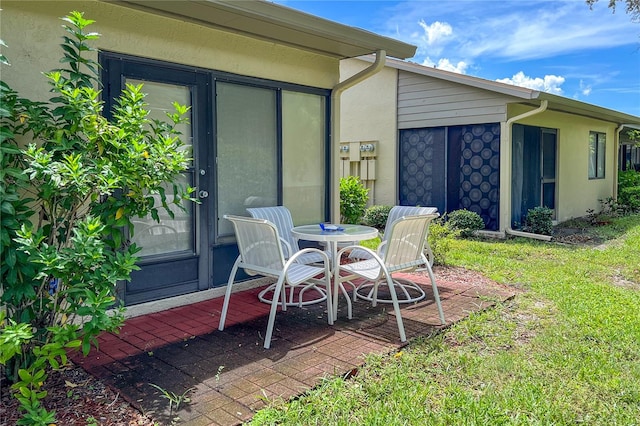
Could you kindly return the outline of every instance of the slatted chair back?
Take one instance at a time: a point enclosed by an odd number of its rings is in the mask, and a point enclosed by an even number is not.
[[[298,242],[291,232],[294,225],[291,213],[287,207],[283,206],[275,206],[271,207],[247,208],[248,213],[255,218],[265,219],[274,224],[277,228],[280,236],[280,240],[284,243],[283,249],[285,258],[289,258],[300,250]],[[317,253],[306,253],[298,258],[298,263],[309,264],[315,264],[323,261],[321,256]]]
[[[292,252],[290,253],[284,253],[287,258],[300,249],[297,241],[290,232],[294,225],[291,213],[287,207],[283,206],[274,206],[272,207],[268,207],[246,208],[247,212],[253,217],[267,220],[275,225],[278,229],[280,238],[288,244],[287,251],[289,247]]]
[[[266,220],[260,219],[247,218],[238,216],[225,216],[225,218],[231,221],[234,227],[240,256],[244,265],[251,265],[251,271],[246,271],[254,276],[256,272],[271,276],[278,275],[282,272],[285,262],[277,227],[272,223]]]
[[[395,206],[390,210],[385,227],[385,232],[383,235],[382,242],[385,242],[388,234],[386,231],[395,221],[404,216],[408,216],[432,214],[437,214],[438,210],[436,207],[427,207],[405,206]],[[434,255],[427,241],[425,241],[425,249],[429,263],[432,267],[434,260]],[[384,244],[380,249],[385,250]]]
[[[438,217],[438,214],[428,214],[416,216],[405,216],[397,219],[391,222],[391,228],[385,231],[386,241],[385,249],[382,258],[388,271],[391,272],[413,270],[424,263],[423,253],[429,224],[432,220]]]

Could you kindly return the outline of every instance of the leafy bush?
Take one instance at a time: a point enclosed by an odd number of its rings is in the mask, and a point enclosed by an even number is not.
[[[618,202],[626,207],[624,209],[629,211],[634,212],[640,211],[640,185],[638,186],[630,187],[619,190],[619,195]]]
[[[348,176],[340,180],[340,206],[341,222],[344,223],[355,224],[359,223],[365,211],[368,198],[368,191],[358,177],[352,176]]]
[[[384,229],[386,224],[389,213],[393,206],[383,205],[374,205],[374,206],[367,208],[364,213],[363,220],[363,224],[374,227],[380,230]]]
[[[623,206],[625,211],[640,211],[640,172],[632,170],[628,170],[619,172],[618,179],[618,198],[617,200],[619,205]]]
[[[39,402],[47,393],[41,390],[49,368],[57,368],[67,363],[67,350],[78,348],[87,354],[101,331],[116,331],[123,322],[122,309],[106,313],[114,305],[117,281],[129,280],[139,248],[129,242],[123,228],[133,230],[130,218],[150,215],[157,219],[160,206],[172,214],[168,207],[188,199],[192,189],[173,185],[171,200],[165,194],[166,183],[174,181],[189,166],[190,158],[175,129],[188,108],[174,103],[175,112],[168,115],[170,123],[149,119],[141,87],[129,85],[117,101],[111,123],[103,117],[103,103],[100,99],[98,72],[99,65],[91,58],[96,50],[88,43],[99,38],[99,34],[84,32],[92,22],[76,11],[64,17],[63,68],[46,73],[53,95],[48,102],[37,102],[22,98],[4,82],[0,80],[0,156],[1,168],[0,203],[2,214],[0,253],[2,260],[0,301],[4,308],[0,313],[0,362],[23,411],[19,424],[55,424],[55,413],[47,411]],[[20,149],[15,137],[30,143],[26,149]],[[163,206],[155,205],[158,194]]]
[[[540,206],[528,210],[525,219],[525,226],[524,230],[531,233],[543,235],[551,235],[553,228],[552,220],[553,214],[553,210],[546,207],[540,207]]]
[[[459,235],[463,237],[468,237],[472,236],[474,232],[486,228],[483,220],[479,214],[465,209],[453,211],[447,214],[447,226],[454,231],[459,231]]]
[[[434,257],[434,265],[439,265],[443,266],[446,265],[448,255],[451,249],[451,241],[460,235],[460,230],[453,230],[451,227],[444,223],[439,219],[432,221],[429,227],[428,242]]]

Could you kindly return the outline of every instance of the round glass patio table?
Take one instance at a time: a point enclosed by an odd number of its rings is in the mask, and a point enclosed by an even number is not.
[[[297,226],[291,229],[292,235],[296,238],[303,240],[321,242],[327,243],[332,261],[332,265],[334,277],[334,284],[332,305],[334,322],[337,318],[338,298],[338,293],[341,288],[345,297],[349,298],[348,294],[344,288],[340,284],[338,278],[339,273],[338,262],[338,243],[354,242],[353,243],[374,238],[378,236],[378,229],[364,225],[344,224],[334,225],[339,229],[335,230],[324,230],[317,224],[315,225],[309,225]]]

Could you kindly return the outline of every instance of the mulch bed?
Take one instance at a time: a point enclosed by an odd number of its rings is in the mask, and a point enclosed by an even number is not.
[[[144,415],[134,408],[118,394],[81,368],[74,365],[50,373],[43,389],[49,393],[42,403],[46,409],[56,411],[57,424],[68,426],[92,425],[115,426],[151,426],[156,425],[152,419]],[[21,416],[17,400],[11,396],[9,387],[5,380],[0,379],[0,425],[7,426],[16,425]]]

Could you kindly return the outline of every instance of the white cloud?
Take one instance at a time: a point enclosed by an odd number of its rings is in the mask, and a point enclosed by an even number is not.
[[[592,86],[585,83],[584,82],[583,80],[580,80],[579,85],[580,90],[583,96],[588,96],[590,95],[592,90]]]
[[[421,26],[424,31],[426,37],[427,45],[431,46],[435,43],[448,36],[452,35],[453,31],[452,27],[448,23],[444,23],[437,21],[429,25],[423,20],[420,20],[418,24]]]
[[[469,61],[481,58],[504,58],[510,61],[515,61],[554,57],[563,54],[637,44],[638,36],[637,27],[625,13],[612,14],[604,1],[596,3],[592,11],[583,1],[568,0],[552,2],[541,2],[476,0],[440,2],[410,1],[399,2],[394,8],[387,9],[387,30],[382,32],[409,42],[418,45],[417,58],[454,50],[457,57]]]
[[[529,88],[535,90],[546,92],[559,95],[562,94],[562,89],[560,86],[565,82],[565,78],[561,76],[549,75],[545,75],[543,79],[539,77],[533,78],[525,75],[521,70],[510,78],[498,79],[496,81],[503,83]]]
[[[434,67],[443,70],[457,73],[462,74],[466,74],[466,71],[469,65],[466,61],[460,61],[455,64],[451,62],[448,58],[442,58],[436,63],[428,57],[422,62],[422,65],[430,67]]]

